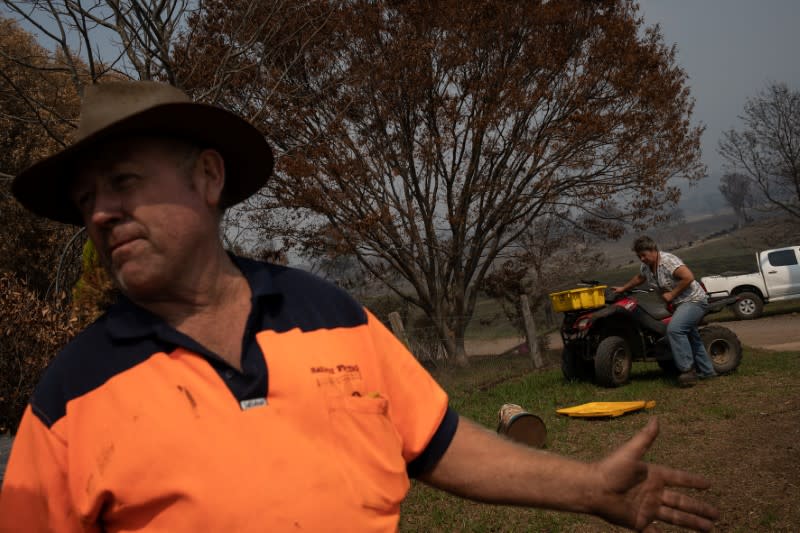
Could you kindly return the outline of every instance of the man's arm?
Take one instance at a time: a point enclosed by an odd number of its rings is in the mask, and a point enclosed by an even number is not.
[[[719,513],[710,505],[672,490],[673,487],[704,489],[710,485],[701,476],[645,463],[641,459],[658,434],[658,421],[652,418],[647,426],[626,443],[599,462],[585,463],[513,443],[462,417],[450,447],[435,467],[421,477],[423,481],[454,494],[483,502],[529,506],[596,515],[612,523],[638,530],[646,528],[656,520],[702,531],[710,530]]]

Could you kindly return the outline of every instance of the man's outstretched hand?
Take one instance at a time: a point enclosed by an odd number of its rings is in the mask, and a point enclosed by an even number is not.
[[[701,531],[710,531],[719,515],[718,511],[711,505],[676,491],[672,488],[708,489],[710,483],[702,476],[657,465],[645,463],[642,458],[655,439],[659,431],[657,419],[652,418],[646,426],[630,440],[595,465],[601,485],[598,506],[594,512],[610,522],[640,531],[659,531],[653,523],[659,521]]]

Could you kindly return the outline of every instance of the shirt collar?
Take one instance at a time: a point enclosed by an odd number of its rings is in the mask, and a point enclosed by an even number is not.
[[[273,282],[272,274],[268,264],[239,256],[229,253],[230,258],[246,278],[251,290],[253,302],[265,296],[272,296],[280,294]]]
[[[186,346],[188,338],[167,324],[162,318],[139,306],[124,295],[120,295],[117,300],[108,311],[106,317],[106,328],[113,339],[120,340],[142,338],[152,336],[177,344]],[[246,278],[251,290],[252,310],[255,310],[260,300],[266,297],[280,296],[280,292],[275,287],[268,264],[237,256],[229,253],[232,260]]]
[[[112,338],[116,340],[139,338],[149,336],[157,332],[161,324],[165,324],[161,318],[134,303],[124,295],[120,295],[117,300],[107,312],[106,327]]]

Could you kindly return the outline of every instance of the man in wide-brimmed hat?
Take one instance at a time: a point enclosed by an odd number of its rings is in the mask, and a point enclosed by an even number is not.
[[[104,83],[87,89],[74,144],[21,173],[12,184],[15,197],[32,212],[56,220],[84,226],[122,296],[118,302],[62,350],[41,378],[19,427],[0,496],[0,531],[266,531],[307,530],[392,531],[397,529],[400,505],[413,477],[472,499],[596,514],[614,523],[642,530],[656,520],[707,530],[717,513],[711,506],[672,491],[671,486],[706,488],[703,478],[640,461],[658,432],[655,420],[607,458],[591,465],[513,444],[458,416],[448,405],[447,395],[396,338],[367,310],[337,288],[302,271],[241,258],[225,251],[218,234],[222,211],[263,187],[273,169],[273,154],[261,134],[246,121],[219,108],[191,102],[179,89],[152,82]]]

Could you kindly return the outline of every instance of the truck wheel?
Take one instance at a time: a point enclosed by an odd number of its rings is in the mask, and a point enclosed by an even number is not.
[[[602,340],[598,346],[595,357],[595,375],[596,381],[599,385],[607,387],[617,387],[624,384],[629,380],[632,360],[630,348],[624,338],[617,336],[611,336]]]
[[[594,367],[592,361],[586,361],[581,356],[578,348],[567,344],[562,351],[562,372],[566,380],[571,381],[576,381],[591,380],[594,375]]]
[[[737,335],[729,329],[722,326],[715,325],[711,325],[698,330],[705,348],[712,361],[713,366],[717,374],[724,374],[732,372],[738,367],[741,362],[742,356],[742,349],[740,341]]]
[[[733,306],[733,312],[738,318],[743,320],[748,319],[753,319],[761,316],[763,308],[763,301],[758,295],[752,292],[743,292],[736,295],[739,299]]]

